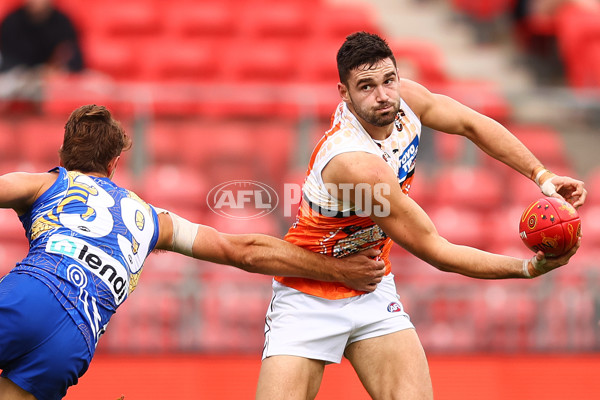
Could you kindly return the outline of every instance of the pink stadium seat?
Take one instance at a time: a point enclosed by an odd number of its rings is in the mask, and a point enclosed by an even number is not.
[[[268,40],[240,40],[230,43],[228,50],[225,56],[225,63],[230,67],[225,72],[224,79],[236,82],[253,82],[288,83],[293,82],[297,74],[298,61],[296,57],[296,49],[291,45],[289,41],[279,39],[275,40]]]
[[[461,136],[437,132],[435,132],[434,139],[434,145],[436,160],[438,163],[443,165],[457,163],[461,161],[465,155],[465,151],[467,144],[467,139]]]
[[[0,225],[3,229],[0,229],[0,241],[7,243],[10,242],[15,243],[18,245],[20,241],[25,244],[27,243],[24,229],[22,225],[17,216],[16,212],[11,209],[0,209]],[[23,256],[26,254],[24,252]]]
[[[556,11],[556,34],[561,56],[565,64],[567,77],[570,86],[574,88],[600,87],[600,83],[597,71],[598,65],[594,65],[598,60],[600,49],[596,44],[600,39],[600,5],[588,3],[582,5],[577,2],[566,2]]]
[[[186,268],[196,268],[197,261],[177,253],[171,252],[157,252],[149,257],[145,262],[140,281],[140,285],[144,286],[148,285],[159,284],[163,286],[173,287],[183,283],[186,278]],[[203,223],[198,217],[198,213],[192,213],[178,212],[177,214],[187,219],[196,223]]]
[[[299,81],[314,84],[321,84],[328,85],[335,94],[337,93],[335,86],[339,79],[336,60],[336,56],[342,41],[335,39],[328,39],[316,37],[299,42],[297,57],[299,64]]]
[[[208,39],[185,38],[176,40],[168,37],[155,40],[140,47],[139,54],[143,62],[140,67],[141,74],[139,79],[160,82],[179,81],[196,83],[214,80],[218,76],[221,67],[220,62],[222,49],[219,42]]]
[[[481,168],[461,166],[451,167],[440,170],[433,179],[433,185],[436,189],[434,202],[439,206],[460,207],[464,207],[473,210],[493,210],[504,201],[504,185],[501,177],[491,171]]]
[[[584,181],[587,189],[588,193],[587,203],[594,205],[600,205],[600,167],[597,167],[590,170],[585,177]]]
[[[84,54],[86,64],[89,69],[103,73],[115,79],[129,80],[134,78],[140,73],[142,65],[138,52],[139,48],[126,41],[110,38],[108,39],[101,36],[91,36],[84,40],[82,45],[85,49]]]
[[[156,120],[147,128],[145,144],[146,142],[150,162],[161,164],[177,164],[183,161],[181,155],[182,149],[186,146],[182,146],[183,140],[182,124],[172,121]]]
[[[283,38],[296,39],[304,37],[310,32],[311,21],[316,10],[309,5],[298,2],[276,2],[266,3],[248,2],[241,7],[239,23],[241,32],[240,34],[246,36],[254,36],[258,38]]]
[[[429,206],[432,201],[434,201],[435,194],[428,182],[429,182],[430,178],[424,171],[417,168],[411,185],[409,193],[409,197],[415,201],[418,205],[426,210]]]
[[[210,187],[207,183],[206,177],[203,172],[189,167],[179,167],[171,165],[158,165],[147,168],[143,181],[143,189],[139,195],[152,204],[162,208],[171,209],[175,212],[181,208],[196,208],[200,209],[206,206],[205,199]]]
[[[428,210],[428,214],[435,225],[440,235],[447,239],[452,243],[473,246],[481,249],[489,243],[487,219],[484,214],[476,210],[465,207],[457,207],[455,204],[432,207]]]
[[[225,158],[226,159],[244,159],[253,157],[257,148],[257,141],[253,134],[253,128],[252,124],[241,122],[229,122],[225,120],[206,123],[198,126],[194,129],[189,129],[186,144],[201,165],[210,160]]]
[[[85,104],[96,104],[106,106],[116,118],[120,120],[133,114],[134,110],[133,97],[127,97],[132,94],[115,84],[111,78],[97,73],[86,73],[82,74],[54,74],[45,80],[45,98],[43,104],[43,112],[50,117],[65,121],[73,110]]]
[[[23,228],[19,231],[15,231],[13,237],[7,238],[0,238],[0,277],[4,276],[7,273],[14,267],[16,263],[20,261],[27,255],[28,247],[27,239],[25,237]],[[18,222],[18,218],[11,214],[10,217]],[[5,219],[0,216],[1,221]],[[10,222],[11,226],[14,223]],[[3,212],[7,210],[2,210]]]
[[[17,142],[18,136],[16,123],[14,123],[8,119],[0,120],[0,160],[5,161],[11,161],[16,159],[18,154]]]
[[[157,163],[167,163],[198,168],[204,168],[209,164],[221,160],[225,162],[237,160],[259,160],[255,152],[258,142],[252,124],[222,121],[205,121],[193,119],[187,121],[161,120],[155,122],[149,127],[148,136],[148,142],[150,157]],[[207,179],[210,174],[206,173]]]
[[[581,218],[582,236],[582,247],[593,248],[600,248],[600,204],[586,204],[578,210]]]
[[[270,182],[277,183],[282,182],[284,174],[291,166],[295,144],[298,138],[296,132],[290,124],[286,123],[263,123],[255,127],[252,133],[257,143],[256,150],[256,156],[261,165],[261,172],[270,177]]]
[[[100,3],[92,3],[88,4],[87,12],[95,17],[89,19],[86,23],[86,29],[90,34],[108,37],[155,37],[163,31],[163,23],[164,19],[160,14],[159,9],[155,6],[149,5],[147,1],[141,0],[130,0],[126,1],[113,0]]]
[[[308,102],[308,106],[311,107],[310,101],[314,99],[313,94],[308,94],[308,101],[301,97],[304,92],[302,87],[291,87],[296,84],[288,82],[275,82],[280,79],[289,79],[281,77],[267,82],[257,78],[252,81],[235,81],[239,78],[232,79],[230,74],[223,86],[216,85],[213,92],[214,96],[209,98],[203,97],[198,105],[197,114],[213,118],[230,118],[234,119],[245,118],[253,119],[272,118],[283,118],[296,120],[303,109],[303,104],[298,104],[297,99]],[[231,96],[232,89],[236,92],[236,96]],[[286,88],[289,84],[291,92]]]
[[[478,80],[451,80],[451,81],[439,83],[432,82],[429,88],[431,91],[447,95],[488,116],[501,122],[509,121],[511,111],[511,107],[498,85],[492,81]]]
[[[522,206],[516,203],[508,203],[502,205],[488,213],[485,213],[485,227],[487,234],[488,240],[485,245],[484,249],[489,251],[516,256],[520,254],[529,255],[530,250],[521,242],[518,228],[520,219],[525,207],[528,203]],[[521,253],[515,253],[512,249],[515,248],[519,249]]]
[[[549,168],[569,168],[571,164],[568,158],[565,144],[559,132],[547,125],[535,125],[511,124],[506,127],[533,152],[541,162]]]
[[[216,39],[221,38],[230,37],[236,34],[239,25],[236,21],[238,14],[237,7],[233,6],[226,1],[215,2],[199,1],[166,1],[157,3],[162,15],[165,16],[165,27],[168,37],[197,38],[201,39],[212,38]]]
[[[375,14],[373,8],[366,3],[362,4],[335,4],[323,3],[313,17],[313,22],[312,33],[315,38],[320,38],[323,40],[339,40],[339,46],[343,43],[345,37],[352,33],[359,31],[365,31],[373,33],[380,33],[380,29],[375,21]]]
[[[520,174],[511,170],[507,176],[507,183],[506,187],[507,191],[507,198],[510,203],[521,208],[523,211],[527,205],[539,198],[544,197],[537,185],[529,179]]]
[[[19,124],[18,133],[18,147],[20,151],[21,157],[25,160],[40,164],[46,170],[58,165],[58,150],[62,144],[64,129],[65,119],[51,118],[33,118],[24,120]]]
[[[163,81],[147,80],[143,83],[149,83],[149,101],[147,105],[152,114],[159,118],[186,118],[195,116],[201,114],[199,111],[201,107],[201,100],[197,96],[198,90],[205,93],[203,87],[199,86],[199,79],[193,82],[182,79],[178,79],[174,81],[162,80]]]
[[[213,351],[225,350],[244,351],[259,351],[264,342],[264,315],[271,296],[271,278],[262,275],[246,273],[230,267],[217,266],[218,269],[204,275],[205,282],[204,295],[200,300],[199,306],[203,317],[203,328],[201,334],[199,334],[200,348],[209,349]],[[208,264],[204,269],[211,268]]]
[[[253,219],[235,219],[222,216],[213,213],[206,216],[206,224],[213,227],[222,232],[235,234],[250,233],[261,233],[280,237],[281,235],[280,229],[276,218],[271,214]],[[239,214],[235,214],[244,217],[244,210],[240,210]]]
[[[394,53],[401,77],[415,80],[427,86],[431,84],[442,84],[448,80],[445,68],[442,51],[438,46],[431,42],[423,40],[413,39],[399,39],[390,41],[390,47]]]

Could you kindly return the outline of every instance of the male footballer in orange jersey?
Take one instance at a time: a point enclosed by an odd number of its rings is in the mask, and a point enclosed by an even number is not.
[[[337,54],[339,77],[338,90],[342,100],[332,119],[332,125],[313,151],[303,189],[303,196],[296,221],[284,239],[313,251],[338,257],[368,248],[379,248],[387,268],[386,275],[375,291],[367,294],[335,283],[298,278],[276,277],[273,283],[273,298],[266,316],[264,353],[256,394],[258,400],[291,399],[314,399],[317,394],[326,363],[340,363],[343,355],[349,360],[372,399],[432,399],[433,393],[426,357],[416,332],[397,295],[388,255],[393,241],[438,269],[481,279],[526,278],[535,277],[566,264],[580,245],[562,257],[552,259],[539,252],[530,260],[518,259],[450,243],[439,235],[426,213],[408,195],[411,183],[422,124],[435,130],[466,136],[488,154],[536,182],[545,195],[563,197],[577,208],[585,202],[586,192],[582,182],[568,177],[557,176],[545,169],[535,156],[507,130],[496,122],[443,95],[434,94],[419,84],[399,77],[394,57],[386,41],[376,35],[362,32],[349,35]]]

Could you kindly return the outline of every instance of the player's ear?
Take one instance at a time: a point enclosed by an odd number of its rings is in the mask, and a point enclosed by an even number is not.
[[[338,92],[342,100],[346,102],[349,102],[350,98],[349,99],[348,89],[346,85],[340,82],[339,81],[337,85],[338,91]]]

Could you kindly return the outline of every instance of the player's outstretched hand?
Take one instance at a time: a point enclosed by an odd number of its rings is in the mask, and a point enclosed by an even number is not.
[[[533,277],[539,276],[567,264],[572,256],[576,253],[579,248],[581,244],[581,238],[579,238],[577,244],[568,252],[558,257],[546,258],[543,252],[539,251],[536,254],[530,261],[529,259],[527,266],[530,276]]]
[[[560,198],[562,198],[577,208],[584,204],[587,196],[587,191],[584,187],[584,182],[565,176],[555,176],[545,182],[540,187],[542,191],[545,195]]]
[[[357,290],[368,292],[374,291],[380,281],[381,282],[385,272],[385,263],[379,257],[382,251],[372,248],[350,256],[341,259],[344,264],[342,273],[344,277],[343,283],[350,288]]]

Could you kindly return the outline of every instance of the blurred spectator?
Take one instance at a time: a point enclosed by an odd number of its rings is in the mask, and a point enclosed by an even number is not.
[[[49,71],[80,72],[83,68],[82,54],[79,46],[77,33],[69,17],[55,7],[52,0],[24,0],[22,5],[7,15],[0,25],[0,101],[8,101],[14,108],[14,104],[40,103],[42,95],[42,78],[44,72]]]
[[[0,25],[0,52],[1,56],[0,71],[7,71],[17,66],[34,67],[43,65],[75,72],[83,70],[83,62],[76,31],[68,16],[53,6],[52,0],[25,0],[23,5],[7,15]]]

